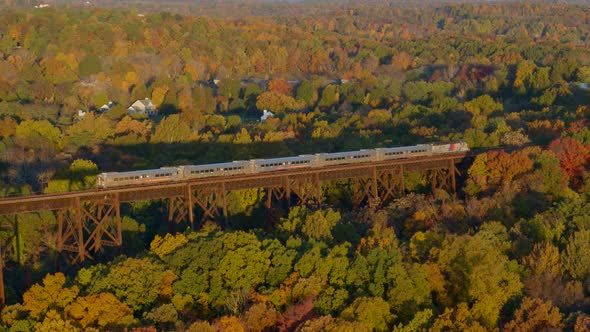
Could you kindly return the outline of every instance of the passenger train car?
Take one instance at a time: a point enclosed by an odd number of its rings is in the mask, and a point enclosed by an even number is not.
[[[274,171],[321,167],[336,165],[375,162],[396,159],[412,158],[431,155],[455,153],[469,151],[467,144],[462,142],[443,144],[424,144],[412,146],[391,148],[381,148],[347,152],[329,153],[320,153],[313,155],[303,155],[291,157],[264,159],[258,159],[201,165],[186,165],[175,167],[165,167],[158,169],[124,172],[111,172],[99,174],[97,178],[97,188],[107,188],[123,186],[140,185],[200,178],[240,175]]]

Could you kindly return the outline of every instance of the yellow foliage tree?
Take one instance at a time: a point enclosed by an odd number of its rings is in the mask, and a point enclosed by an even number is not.
[[[128,306],[120,301],[113,295],[109,293],[100,293],[78,298],[65,309],[66,314],[75,320],[85,329],[90,326],[103,328],[107,327],[126,326],[134,323],[133,310]]]
[[[24,293],[23,298],[23,306],[25,310],[29,312],[30,316],[35,319],[41,318],[50,309],[59,310],[64,308],[75,299],[79,292],[79,289],[75,286],[71,288],[64,288],[64,286],[66,279],[63,273],[57,273],[53,275],[48,274],[43,280],[43,286],[36,284],[32,286],[29,290]]]
[[[164,85],[161,85],[154,88],[152,94],[152,101],[155,105],[159,106],[162,105],[163,101],[164,101],[165,97],[169,90],[168,86]]]
[[[47,314],[45,319],[40,323],[36,324],[35,329],[36,332],[76,332],[81,330],[74,326],[68,321],[63,319],[57,311],[51,309]]]
[[[243,324],[238,317],[234,316],[224,316],[214,325],[219,328],[216,330],[219,330],[227,332],[245,332],[245,328],[244,328]]]
[[[163,257],[173,252],[178,248],[189,242],[186,236],[182,234],[173,235],[169,233],[162,238],[157,234],[154,239],[150,245],[150,250],[160,258],[163,259]]]

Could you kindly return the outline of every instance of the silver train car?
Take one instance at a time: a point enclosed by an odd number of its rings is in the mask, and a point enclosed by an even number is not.
[[[251,161],[235,161],[231,162],[202,165],[189,165],[179,166],[178,168],[182,178],[187,179],[210,177],[219,176],[224,176],[240,174],[247,174],[251,169]]]
[[[182,176],[180,175],[179,168],[171,167],[165,167],[165,168],[146,170],[123,172],[114,172],[102,173],[97,176],[97,188],[106,188],[124,186],[142,184],[149,184],[182,180]]]
[[[265,172],[330,166],[336,165],[375,162],[395,159],[412,158],[442,154],[456,153],[469,151],[468,145],[464,142],[454,142],[445,144],[424,144],[412,146],[391,148],[381,148],[347,152],[329,153],[320,153],[313,155],[304,155],[289,157],[266,159],[259,159],[200,165],[186,165],[175,167],[165,167],[158,169],[123,172],[114,172],[102,173],[97,176],[97,188],[108,188],[124,186],[134,186],[201,178],[253,174]]]

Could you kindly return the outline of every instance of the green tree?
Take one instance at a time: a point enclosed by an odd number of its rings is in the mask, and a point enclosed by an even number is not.
[[[239,98],[240,94],[241,86],[240,80],[236,79],[231,79],[227,78],[229,79],[221,79],[218,85],[218,94],[225,97],[229,99],[234,99]]]
[[[470,311],[474,317],[490,328],[496,325],[501,309],[508,301],[521,292],[522,284],[516,270],[516,263],[508,259],[504,252],[510,247],[505,229],[501,226],[500,233],[491,229],[483,229],[474,236],[451,236],[446,239],[441,249],[437,254],[437,261],[443,273],[447,275],[448,293],[454,303],[464,302],[473,304]]]
[[[311,107],[315,101],[316,98],[317,100],[317,92],[315,91],[311,82],[307,80],[304,80],[298,87],[296,91],[296,96],[297,100],[300,100],[306,103],[304,104]]]
[[[155,131],[151,138],[150,143],[165,143],[186,142],[190,140],[192,131],[188,125],[181,120],[180,115],[176,114],[171,115],[166,117],[156,126]]]
[[[321,93],[321,96],[317,104],[318,107],[327,108],[329,108],[333,106],[338,102],[339,98],[336,87],[335,85],[326,85],[328,86],[324,87]]]
[[[86,292],[94,294],[107,292],[112,294],[135,310],[141,311],[152,306],[156,301],[162,291],[171,286],[164,266],[160,263],[148,258],[126,258],[112,263],[107,266],[98,265],[87,269],[82,269],[78,274],[78,283]]]
[[[585,280],[590,274],[590,230],[582,230],[575,233],[568,239],[563,258],[563,263],[565,268],[572,277],[581,280]]]
[[[22,122],[17,126],[14,134],[16,139],[21,139],[26,144],[35,145],[40,144],[39,140],[48,142],[52,147],[56,148],[61,145],[61,140],[60,138],[61,134],[59,129],[55,127],[47,120],[41,120],[37,121],[33,120],[27,120]]]
[[[347,308],[342,311],[341,316],[343,318],[350,321],[358,321],[366,324],[375,331],[389,331],[389,324],[393,321],[394,317],[391,313],[388,303],[381,298],[377,297],[359,297]]]
[[[100,58],[95,53],[89,53],[81,60],[79,64],[78,71],[80,77],[84,77],[96,74],[102,71],[102,66]]]
[[[338,224],[341,218],[340,213],[335,211],[331,209],[327,209],[329,210],[323,211],[319,210],[307,215],[301,229],[302,234],[306,235],[308,238],[318,240],[329,241],[333,239],[332,233],[332,229]]]

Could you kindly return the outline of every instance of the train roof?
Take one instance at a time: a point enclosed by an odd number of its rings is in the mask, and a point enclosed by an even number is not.
[[[256,162],[282,162],[296,160],[302,160],[302,159],[306,160],[312,158],[313,160],[314,156],[312,155],[301,155],[297,156],[285,157],[278,158],[258,159],[253,160]]]
[[[99,175],[101,175],[106,174],[104,175],[113,176],[117,175],[130,176],[148,174],[158,174],[163,172],[172,170],[173,171],[178,171],[178,169],[173,167],[166,167],[164,168],[155,169],[139,170],[135,171],[119,172],[104,172]]]
[[[232,162],[216,163],[209,164],[189,165],[183,165],[178,167],[180,168],[184,168],[197,167],[201,168],[202,167],[221,167],[234,165],[238,164],[249,163],[249,161],[230,161]]]

